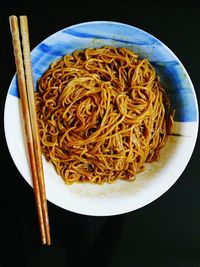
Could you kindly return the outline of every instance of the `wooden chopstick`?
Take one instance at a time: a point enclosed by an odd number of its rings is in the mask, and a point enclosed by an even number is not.
[[[42,201],[43,216],[45,228],[47,245],[51,243],[50,236],[49,222],[48,215],[48,211],[46,197],[45,187],[44,180],[44,176],[42,162],[41,152],[40,141],[38,133],[38,128],[36,110],[35,105],[34,88],[31,59],[30,52],[29,34],[28,25],[28,20],[26,16],[20,16],[20,26],[22,38],[23,53],[24,57],[24,62],[26,79],[27,91],[28,95],[29,107],[31,121],[33,138],[34,149],[35,153],[36,165],[38,173],[38,180],[40,189],[41,203]]]
[[[15,57],[15,61],[17,73],[19,90],[20,94],[24,125],[27,144],[29,159],[32,175],[33,184],[40,229],[42,244],[50,245],[51,243],[49,222],[46,196],[43,170],[41,152],[40,142],[39,138],[37,120],[35,104],[34,91],[34,85],[33,80],[31,59],[30,52],[29,36],[28,25],[28,21],[26,16],[20,16],[20,27],[22,40],[23,52],[22,56],[20,35],[18,23],[18,18],[14,15],[9,17],[10,23],[10,27],[12,36],[13,48]]]

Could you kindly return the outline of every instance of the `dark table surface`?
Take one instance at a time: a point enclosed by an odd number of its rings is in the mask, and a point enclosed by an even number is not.
[[[15,72],[15,68],[8,20],[8,16],[14,14],[19,15],[26,14],[29,18],[31,49],[49,35],[63,28],[80,22],[96,20],[109,20],[127,23],[143,29],[159,38],[178,56],[186,68],[193,82],[198,99],[200,95],[199,55],[200,41],[200,4],[196,1],[169,1],[161,4],[157,1],[129,1],[125,0],[107,1],[63,1],[56,0],[51,2],[37,1],[5,1],[0,10],[0,25],[1,29],[0,40],[0,64],[1,124],[0,131],[1,137],[0,160],[1,166],[0,207],[1,216],[0,223],[0,266],[58,266],[105,266],[114,267],[129,266],[144,267],[148,266],[177,267],[200,267],[200,200],[199,149],[199,138],[190,162],[181,176],[171,189],[158,199],[145,207],[127,214],[109,217],[99,217],[85,216],[66,211],[48,202],[52,241],[52,247],[45,247],[41,245],[34,199],[33,190],[25,181],[16,168],[7,149],[4,133],[3,116],[5,100],[10,81]]]

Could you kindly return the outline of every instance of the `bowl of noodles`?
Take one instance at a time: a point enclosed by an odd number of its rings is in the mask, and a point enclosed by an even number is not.
[[[86,215],[103,216],[120,214],[136,210],[150,203],[159,197],[171,187],[181,175],[190,159],[195,145],[198,129],[198,106],[194,88],[187,72],[181,62],[167,46],[150,34],[138,28],[125,24],[107,21],[95,21],[82,23],[60,30],[40,43],[31,53],[35,88],[35,98],[40,139],[42,151],[47,198],[51,202],[67,210]],[[10,85],[6,99],[4,123],[7,143],[11,155],[16,166],[26,181],[32,186],[32,181],[27,156],[16,75]]]

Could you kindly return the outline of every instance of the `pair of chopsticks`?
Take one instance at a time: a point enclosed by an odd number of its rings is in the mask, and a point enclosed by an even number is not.
[[[39,138],[34,93],[34,85],[33,80],[31,59],[29,38],[28,21],[26,16],[20,16],[20,29],[19,31],[18,18],[14,15],[9,17],[11,34],[12,34],[12,38],[15,61],[17,73],[18,83],[22,109],[24,124],[26,140],[28,150],[29,160],[31,170],[37,210],[40,228],[42,244],[50,245],[51,243],[50,232],[47,203],[45,189],[43,169],[42,162],[40,142]]]

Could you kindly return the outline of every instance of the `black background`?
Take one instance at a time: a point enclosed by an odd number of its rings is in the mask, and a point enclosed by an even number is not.
[[[198,1],[171,1],[165,2],[151,1],[145,2],[140,0],[136,1],[119,0],[113,1],[58,1],[6,1],[1,3],[0,14],[0,98],[1,102],[0,153],[1,172],[0,177],[0,266],[59,266],[107,266],[111,267],[126,266],[144,267],[148,266],[177,267],[200,267],[200,206],[199,149],[199,138],[190,162],[184,172],[172,188],[161,197],[147,206],[128,214],[110,217],[100,217],[84,216],[66,211],[48,202],[52,241],[52,247],[45,247],[41,245],[34,200],[32,188],[26,183],[16,168],[8,152],[4,134],[3,116],[6,94],[15,69],[8,19],[9,15],[28,15],[29,21],[31,48],[33,48],[44,39],[58,30],[80,22],[98,20],[109,20],[127,23],[147,31],[163,41],[180,59],[186,68],[193,82],[198,99],[200,88],[199,61],[200,35],[200,5]]]

